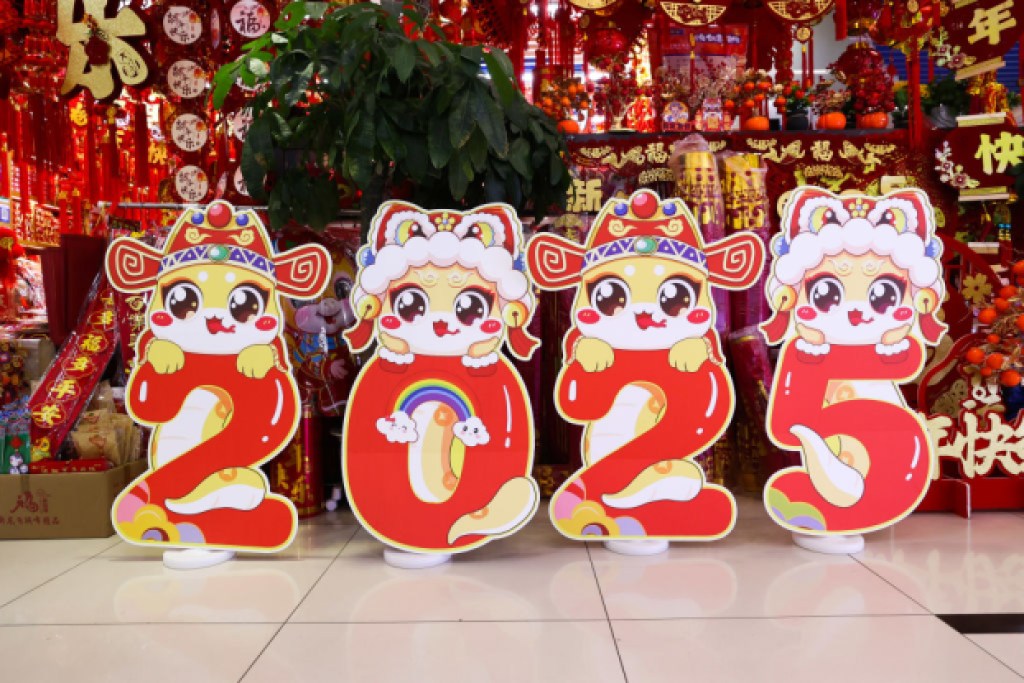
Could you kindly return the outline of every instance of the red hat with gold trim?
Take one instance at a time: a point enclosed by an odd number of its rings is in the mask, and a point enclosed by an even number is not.
[[[617,259],[655,256],[680,261],[707,273],[710,284],[727,289],[744,289],[752,285],[759,277],[765,261],[765,249],[757,235],[739,233],[706,246],[691,211],[680,198],[671,198],[663,201],[652,191],[644,189],[636,192],[628,199],[611,199],[600,211],[591,230],[585,247],[560,237],[548,234],[539,235],[528,244],[527,262],[534,279],[541,288],[555,290],[574,286],[580,282],[584,273],[597,266]]]
[[[108,277],[117,290],[135,292],[150,289],[170,272],[189,266],[205,264],[223,264],[250,270],[267,278],[288,296],[301,299],[319,295],[331,271],[330,255],[322,246],[313,244],[306,245],[275,255],[264,225],[253,209],[237,210],[228,202],[216,201],[205,207],[192,207],[183,212],[171,232],[163,252],[159,252],[136,240],[124,238],[113,241],[108,251],[106,261]]]

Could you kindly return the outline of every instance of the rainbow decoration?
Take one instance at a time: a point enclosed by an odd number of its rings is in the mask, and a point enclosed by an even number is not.
[[[429,379],[416,382],[407,387],[400,395],[396,403],[396,410],[410,415],[419,407],[428,402],[439,402],[451,408],[455,413],[459,422],[464,421],[474,415],[475,411],[467,395],[457,385],[435,379]]]

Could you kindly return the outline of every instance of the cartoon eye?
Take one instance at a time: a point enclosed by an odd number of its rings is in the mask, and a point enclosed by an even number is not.
[[[474,288],[463,290],[455,300],[454,308],[457,319],[465,326],[469,326],[489,315],[492,304],[492,300],[487,293]]]
[[[352,283],[348,278],[340,277],[334,281],[333,287],[335,298],[340,301],[344,301],[348,299],[350,295],[352,287]]]
[[[836,212],[835,207],[830,204],[826,204],[814,208],[808,219],[812,231],[817,232],[826,226],[832,224],[840,224],[840,219]]]
[[[880,314],[885,314],[889,309],[898,305],[903,298],[906,287],[905,283],[891,276],[881,276],[873,282],[869,290],[869,302],[873,310]]]
[[[671,277],[660,286],[658,293],[658,303],[664,313],[670,317],[676,317],[696,304],[699,285],[683,277]]]
[[[266,306],[267,293],[253,285],[240,285],[233,290],[229,296],[228,301],[229,312],[233,319],[240,323],[244,324],[262,315]]]
[[[416,286],[410,286],[392,293],[392,306],[397,315],[406,322],[410,323],[426,313],[428,305],[428,300],[426,294]]]
[[[622,311],[629,303],[630,291],[627,284],[617,277],[605,277],[588,287],[591,305],[604,315],[610,317]]]
[[[185,282],[180,282],[173,285],[164,292],[165,306],[174,317],[180,320],[187,320],[194,316],[202,306],[202,295],[200,291],[195,285]]]
[[[815,308],[824,313],[828,313],[832,308],[841,304],[844,294],[843,285],[833,276],[821,276],[814,279],[807,285],[808,299]]]

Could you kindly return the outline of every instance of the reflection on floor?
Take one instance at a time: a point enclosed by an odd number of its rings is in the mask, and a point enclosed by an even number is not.
[[[757,499],[742,499],[737,530],[723,542],[673,546],[666,555],[644,558],[618,556],[597,543],[575,544],[556,535],[542,511],[525,531],[434,570],[395,570],[381,563],[381,548],[344,513],[321,517],[304,526],[290,551],[270,559],[244,557],[221,567],[188,573],[163,569],[157,553],[128,546],[116,540],[0,542],[0,679],[13,682],[121,680],[170,681],[438,681],[569,682],[630,681],[899,681],[1021,681],[1024,673],[1024,513],[981,513],[969,522],[951,515],[917,514],[893,529],[871,535],[861,555],[829,557],[796,548],[767,518]]]

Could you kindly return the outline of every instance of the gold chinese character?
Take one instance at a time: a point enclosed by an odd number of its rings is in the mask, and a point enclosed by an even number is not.
[[[1009,167],[1016,166],[1024,159],[1024,136],[1003,131],[998,139],[993,141],[989,134],[981,134],[980,139],[980,144],[974,159],[982,159],[984,174],[990,175],[994,173],[1004,173]],[[994,162],[998,162],[998,167],[994,167]]]
[[[84,337],[80,344],[80,348],[84,351],[95,353],[99,351],[103,348],[103,339],[100,335],[90,334]]]
[[[56,38],[69,49],[65,79],[60,94],[66,94],[80,86],[90,90],[96,99],[104,99],[115,92],[115,71],[124,84],[139,85],[148,77],[148,69],[145,59],[125,38],[145,36],[147,26],[133,9],[126,7],[120,10],[112,17],[108,17],[107,0],[58,0]],[[82,19],[76,23],[75,16],[77,7],[83,7]]]
[[[34,420],[39,424],[49,427],[55,426],[54,424],[63,420],[63,414],[59,406],[55,404],[45,404],[33,413]]]
[[[1014,0],[1006,0],[1000,4],[989,8],[979,8],[975,10],[972,20],[969,26],[975,32],[967,39],[972,45],[986,39],[992,47],[999,44],[1002,32],[1013,29],[1017,26],[1017,20],[1010,14],[1014,4]]]
[[[98,318],[98,324],[102,326],[108,326],[112,324],[114,320],[114,315],[113,311],[108,310],[101,313]]]
[[[76,380],[72,379],[65,379],[56,385],[54,391],[58,399],[63,399],[67,396],[75,396],[78,392],[78,388]]]
[[[596,178],[588,180],[574,179],[572,187],[570,191],[571,200],[569,204],[571,212],[577,213],[582,212],[596,212],[600,210],[602,202],[601,180]]]
[[[827,140],[817,140],[812,145],[811,151],[815,160],[823,162],[828,162],[832,160],[834,153],[831,149],[830,142]]]
[[[91,362],[86,356],[77,356],[72,363],[71,368],[77,372],[85,372],[91,370]]]

